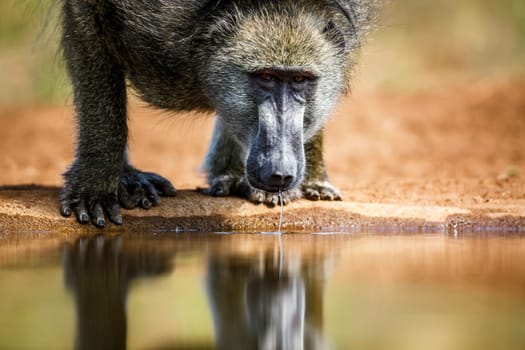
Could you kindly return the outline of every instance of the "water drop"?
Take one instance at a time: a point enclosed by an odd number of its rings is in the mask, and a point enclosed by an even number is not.
[[[278,230],[277,233],[280,234],[282,233],[281,228],[282,230],[283,213],[284,209],[284,205],[283,200],[282,191],[279,191],[279,200],[281,208],[279,222],[278,226]]]

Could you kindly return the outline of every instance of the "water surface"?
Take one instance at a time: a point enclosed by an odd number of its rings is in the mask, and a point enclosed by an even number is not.
[[[525,237],[493,233],[489,235],[403,234],[286,234],[282,236],[255,234],[174,234],[128,233],[118,236],[92,236],[78,237],[53,234],[28,235],[20,234],[0,234],[0,349],[357,349],[525,349]]]

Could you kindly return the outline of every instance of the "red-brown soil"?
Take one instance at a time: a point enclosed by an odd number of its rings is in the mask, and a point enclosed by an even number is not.
[[[328,227],[341,227],[341,222],[353,221],[368,224],[396,223],[411,218],[426,222],[452,224],[466,220],[473,225],[477,220],[484,225],[511,225],[517,230],[525,230],[525,79],[513,78],[449,84],[442,89],[406,93],[356,92],[341,103],[327,129],[325,156],[331,181],[343,190],[346,202],[329,204],[301,201],[285,209],[285,217],[291,214],[297,225],[290,224],[288,228],[308,228],[309,220],[301,221],[301,216],[316,213],[331,214]],[[0,107],[0,185],[0,223],[12,225],[17,214],[27,218],[41,214],[33,207],[21,211],[22,203],[34,201],[37,208],[45,207],[41,215],[61,221],[57,214],[56,192],[61,183],[60,175],[72,160],[75,134],[73,111],[70,106],[36,107]],[[214,122],[209,116],[173,115],[150,109],[135,100],[130,107],[130,151],[132,160],[139,168],[157,172],[170,179],[179,190],[206,185],[200,169]],[[254,218],[264,214],[274,220],[278,211],[248,204],[241,200],[211,198],[183,191],[178,198],[164,200],[160,207],[146,213],[140,211],[126,212],[128,222],[140,222],[142,217],[207,217],[211,214],[224,220],[231,213],[226,229],[259,227],[247,225],[235,226],[235,215]],[[52,188],[20,190],[23,184],[46,185]],[[324,228],[324,220],[320,217],[310,229]],[[208,230],[220,227],[211,225]]]

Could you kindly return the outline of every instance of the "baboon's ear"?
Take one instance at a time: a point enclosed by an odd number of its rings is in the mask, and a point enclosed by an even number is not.
[[[339,8],[342,13],[346,18],[350,27],[351,31],[356,34],[356,29],[357,19],[356,14],[352,5],[353,1],[343,0],[331,0],[332,3],[338,8]]]
[[[334,22],[330,20],[326,25],[324,29],[323,28],[323,33],[328,37],[330,41],[334,43],[343,51],[345,50],[346,46],[346,42],[345,37],[342,31],[336,26]]]

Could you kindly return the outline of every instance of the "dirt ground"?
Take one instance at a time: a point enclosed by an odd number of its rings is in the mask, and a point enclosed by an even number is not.
[[[525,227],[525,78],[500,78],[481,81],[453,82],[442,88],[408,93],[365,92],[358,89],[341,103],[327,128],[325,155],[330,178],[344,193],[346,203],[370,204],[360,215],[373,216],[380,206],[400,206],[451,207],[468,209],[471,215],[489,217],[509,217]],[[52,186],[51,192],[62,183],[60,175],[72,160],[75,131],[72,107],[65,103],[64,106],[25,106],[0,110],[0,182],[4,196],[0,201],[6,201],[7,192],[26,184]],[[130,152],[133,163],[140,168],[157,172],[170,179],[178,189],[191,189],[205,185],[204,176],[199,169],[206,151],[213,124],[211,116],[173,115],[147,108],[134,99],[130,108]],[[215,199],[199,196],[193,200],[204,202]],[[387,216],[398,217],[394,208]],[[430,216],[433,209],[429,209],[423,217]],[[40,196],[40,192],[35,191],[33,196]],[[31,191],[23,196],[32,196]]]

